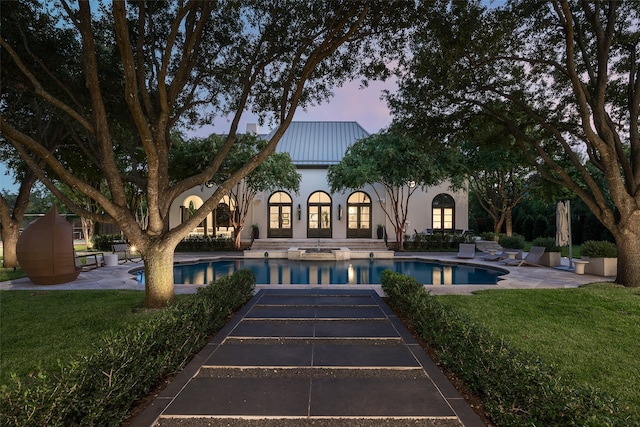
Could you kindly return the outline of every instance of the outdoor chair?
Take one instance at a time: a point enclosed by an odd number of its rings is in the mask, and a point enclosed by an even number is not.
[[[104,258],[102,253],[91,253],[79,255],[74,251],[75,264],[76,268],[82,271],[89,271],[104,265]],[[85,262],[82,262],[83,258]]]
[[[545,251],[545,247],[536,246],[532,246],[528,254],[522,259],[507,259],[502,261],[505,265],[512,266],[517,266],[517,267],[525,265],[534,266],[540,266],[539,261],[541,257]]]
[[[502,253],[496,253],[494,254],[489,254],[483,257],[482,260],[487,261],[498,261],[503,260],[505,255]]]
[[[459,251],[457,255],[458,258],[470,259],[475,257],[475,253],[476,245],[474,244],[469,244],[461,243],[459,246]]]
[[[125,243],[120,243],[122,244],[113,244],[112,246],[112,250],[114,254],[123,255],[123,259],[122,262],[123,264],[130,261],[135,262],[131,254],[132,250],[130,245]],[[120,259],[120,256],[117,257]]]

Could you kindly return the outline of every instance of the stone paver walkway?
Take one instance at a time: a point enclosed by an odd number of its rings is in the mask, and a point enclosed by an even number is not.
[[[444,426],[484,426],[482,422],[380,297],[372,290],[333,290],[329,289],[283,290],[261,290],[206,347],[133,423],[132,427],[164,426]]]

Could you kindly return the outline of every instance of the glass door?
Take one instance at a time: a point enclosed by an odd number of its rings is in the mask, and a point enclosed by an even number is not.
[[[358,192],[353,194],[348,198],[347,213],[347,238],[371,238],[371,202],[369,197],[366,193]]]
[[[307,235],[308,238],[331,238],[332,236],[331,199],[329,195],[323,192],[316,192],[311,195],[308,202],[308,212]]]
[[[293,234],[292,231],[292,199],[287,193],[281,192],[273,194],[269,199],[269,223],[267,235],[268,238],[291,238]]]

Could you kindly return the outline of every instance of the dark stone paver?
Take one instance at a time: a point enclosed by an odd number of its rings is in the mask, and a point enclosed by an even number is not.
[[[307,320],[272,320],[268,322],[254,319],[245,319],[228,335],[232,337],[314,337],[315,323]]]
[[[440,396],[438,391],[434,384],[426,378],[418,376],[412,379],[402,378],[373,378],[355,379],[333,378],[314,380],[312,386],[310,416],[360,416],[364,414],[371,416],[401,416],[408,417],[415,416],[454,417],[455,413],[445,400]]]
[[[167,415],[243,415],[247,416],[264,415],[276,416],[285,414],[289,416],[305,416],[308,412],[308,405],[309,381],[303,378],[194,378],[183,392],[170,404],[165,413]]]

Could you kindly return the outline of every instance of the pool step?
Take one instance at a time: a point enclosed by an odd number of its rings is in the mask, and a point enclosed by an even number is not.
[[[339,248],[344,247],[353,250],[377,250],[382,251],[387,250],[384,240],[378,239],[256,239],[252,245],[251,250],[258,251],[281,250],[285,250],[292,247],[313,249],[318,248]]]

